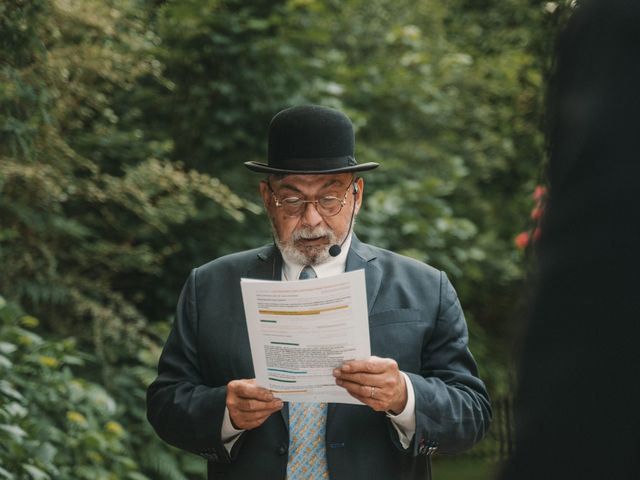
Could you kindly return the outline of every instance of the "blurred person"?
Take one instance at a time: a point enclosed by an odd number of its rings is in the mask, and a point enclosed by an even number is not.
[[[358,164],[354,157],[354,134],[350,119],[337,110],[316,106],[301,106],[283,110],[272,119],[269,129],[268,163],[246,162],[248,169],[267,174],[258,186],[272,227],[275,244],[222,257],[193,270],[178,301],[176,320],[160,359],[157,378],[147,390],[148,419],[162,439],[171,444],[208,459],[208,478],[246,479],[427,479],[431,477],[431,455],[436,451],[457,452],[470,447],[482,438],[489,425],[491,413],[489,399],[468,346],[467,327],[457,294],[444,273],[419,262],[361,242],[352,232],[353,223],[363,201],[364,181],[354,173],[378,167],[376,163]],[[240,286],[241,277],[289,281],[333,275],[359,269],[365,270],[372,357],[347,362],[334,370],[337,383],[365,405],[285,403],[255,382]],[[303,423],[312,422],[304,434]]]
[[[640,3],[634,0],[580,1],[558,41],[555,68],[548,95],[550,195],[542,225],[542,234],[536,250],[536,285],[522,347],[516,408],[517,423],[515,454],[502,473],[501,479],[630,479],[639,477],[640,413],[638,340],[640,336],[640,298],[638,276],[640,269],[640,38]]]

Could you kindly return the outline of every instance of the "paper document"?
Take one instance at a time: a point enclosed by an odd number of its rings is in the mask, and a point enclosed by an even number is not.
[[[273,391],[274,395],[284,401],[295,402],[327,402],[361,404],[344,389],[336,385],[332,370],[348,360],[367,358],[370,354],[370,346],[364,269],[330,277],[297,281],[273,281],[249,279],[241,279],[241,286],[255,374],[258,384]]]

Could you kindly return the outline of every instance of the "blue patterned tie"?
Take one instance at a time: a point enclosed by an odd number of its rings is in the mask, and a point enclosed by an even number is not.
[[[317,278],[316,272],[314,270],[311,266],[307,265],[302,270],[299,275],[299,280],[305,280],[310,279]]]
[[[326,459],[325,438],[327,403],[289,403],[289,459],[287,467],[287,480],[329,479]],[[306,265],[299,276],[300,280],[316,278],[316,274],[312,267]]]

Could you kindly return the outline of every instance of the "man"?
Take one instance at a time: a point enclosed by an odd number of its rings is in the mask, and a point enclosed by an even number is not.
[[[339,111],[317,106],[287,108],[274,117],[269,128],[268,163],[246,162],[247,168],[269,175],[260,184],[260,192],[273,228],[274,245],[223,257],[193,270],[179,299],[176,321],[160,360],[158,377],[148,390],[148,418],[160,436],[169,443],[209,459],[209,478],[248,479],[430,479],[430,455],[437,450],[455,452],[468,448],[481,439],[490,424],[490,401],[467,346],[467,328],[457,295],[444,274],[424,264],[360,242],[352,233],[353,222],[363,202],[364,181],[353,174],[379,166],[375,163],[358,164],[354,157],[354,135],[350,120]],[[365,269],[372,357],[347,362],[334,371],[336,382],[364,404],[285,404],[255,383],[240,287],[242,277],[290,281],[317,276],[321,277],[359,269]]]

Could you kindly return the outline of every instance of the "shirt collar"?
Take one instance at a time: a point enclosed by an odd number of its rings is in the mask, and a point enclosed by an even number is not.
[[[352,233],[350,233],[343,245],[341,249],[341,253],[335,257],[329,257],[329,259],[323,263],[318,265],[314,265],[313,268],[318,278],[322,278],[343,273],[345,272],[347,256],[350,248],[352,237]],[[300,273],[305,266],[292,262],[286,259],[283,254],[282,280],[291,280],[298,279]]]

